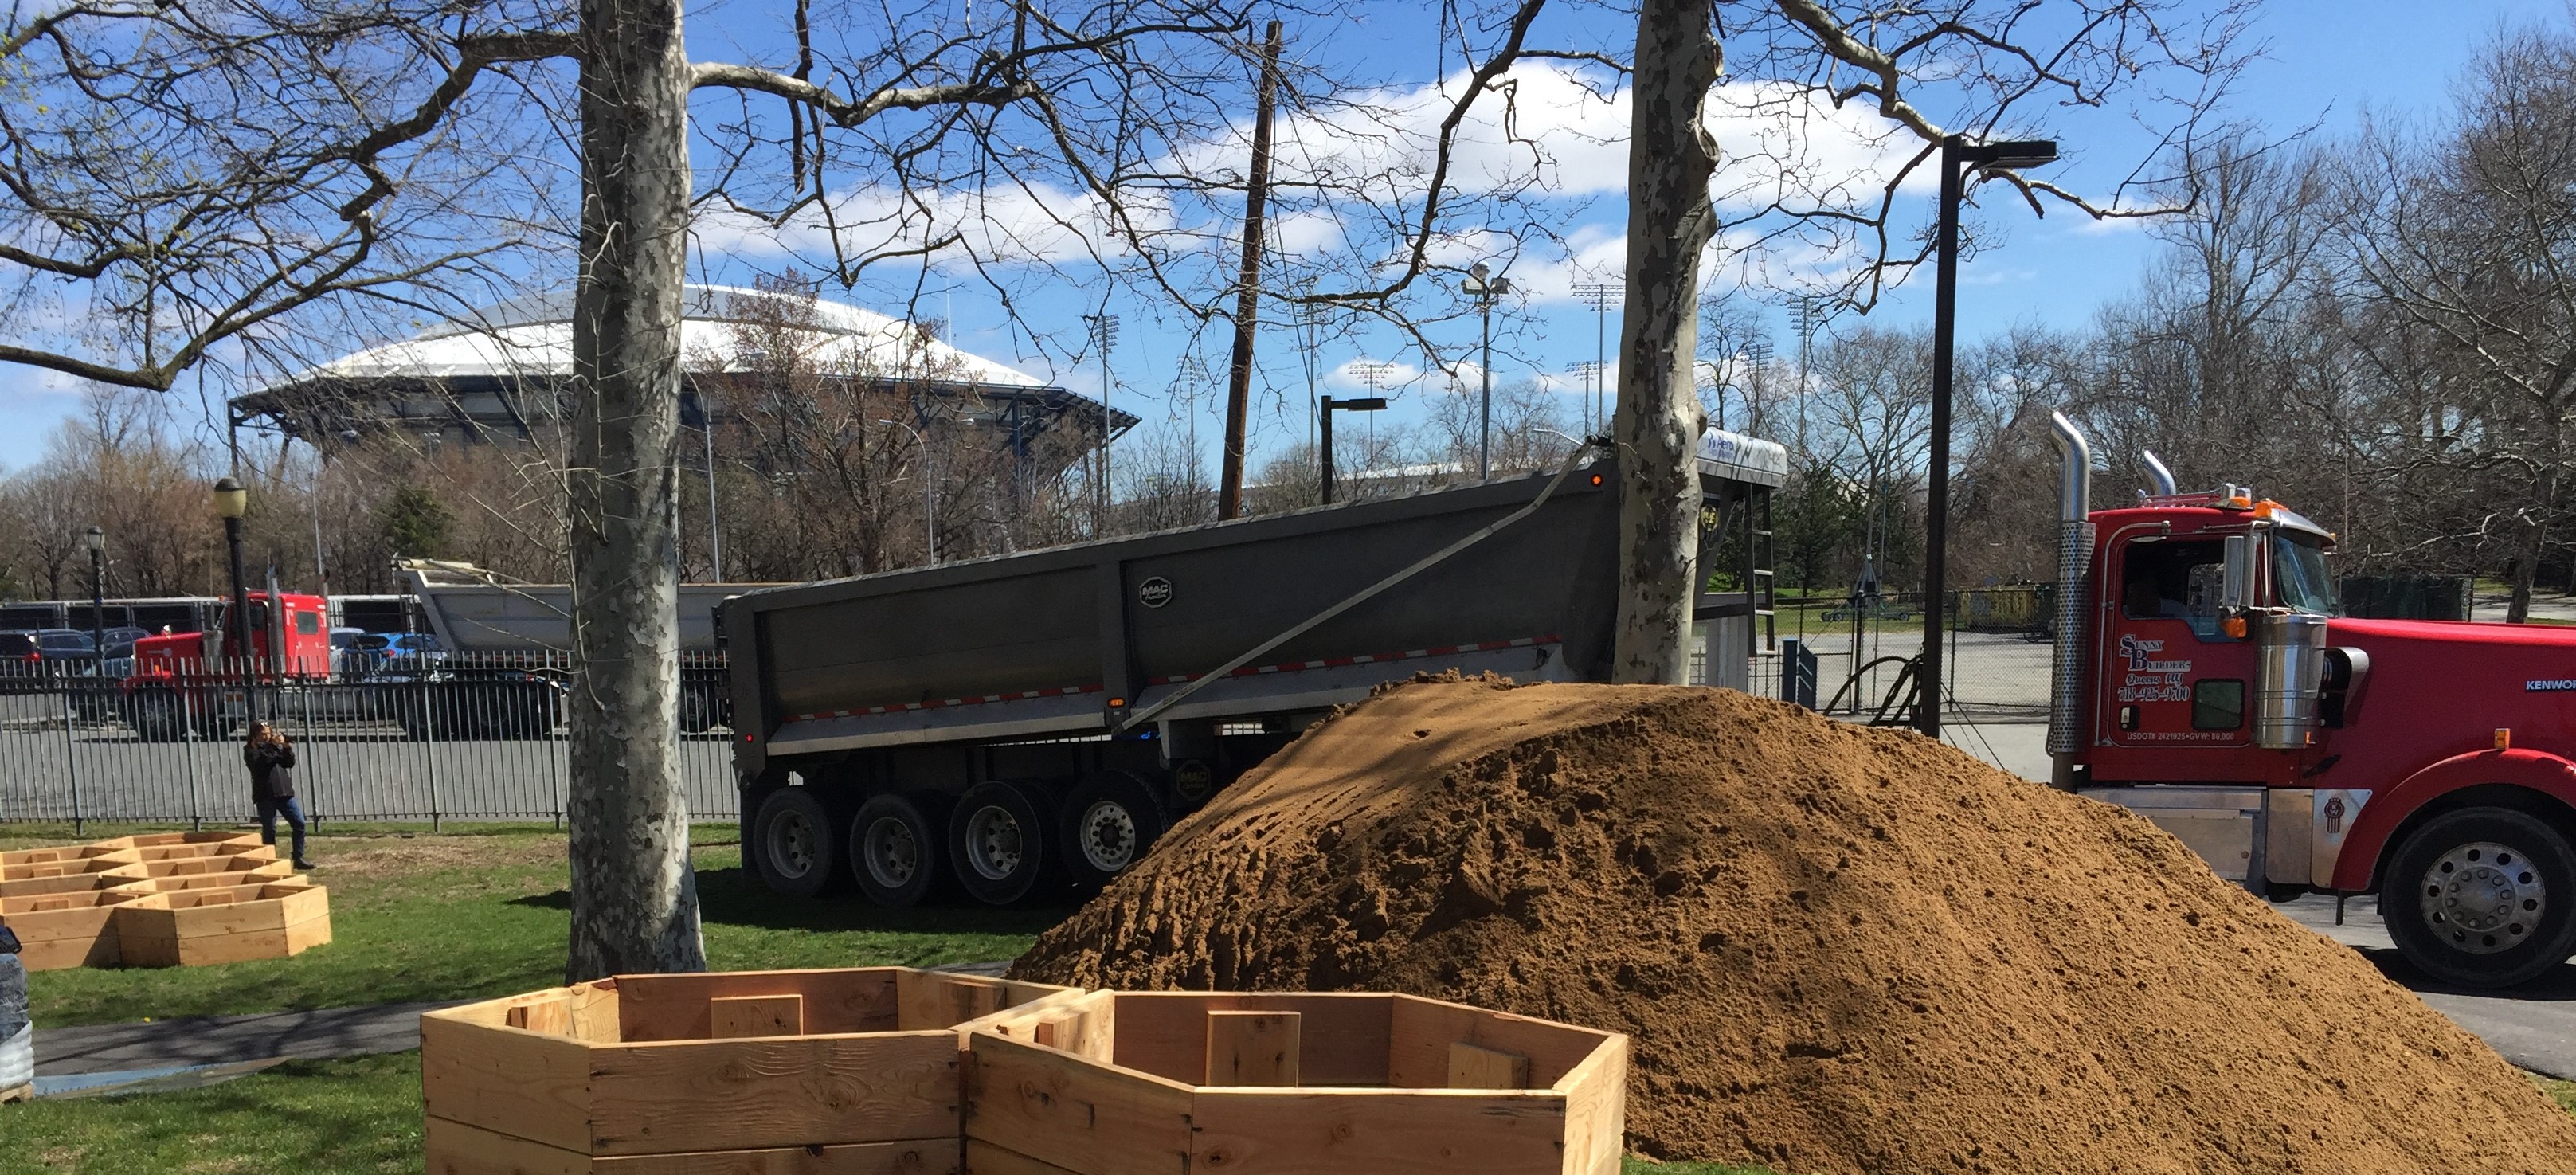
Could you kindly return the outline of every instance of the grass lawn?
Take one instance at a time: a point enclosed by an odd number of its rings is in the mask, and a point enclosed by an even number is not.
[[[128,1022],[171,1017],[497,996],[559,984],[568,938],[568,872],[561,833],[505,827],[430,835],[382,831],[333,834],[313,841],[314,879],[329,889],[335,941],[291,959],[172,969],[67,969],[30,976],[34,1017],[41,1026]],[[718,969],[953,963],[1012,958],[1042,929],[1063,917],[1063,908],[1001,909],[959,904],[906,911],[882,911],[852,896],[812,902],[782,902],[743,875],[731,825],[702,827],[696,857],[709,962]],[[0,837],[0,848],[71,840],[68,827],[51,833],[17,828]],[[117,834],[91,827],[86,838]]]

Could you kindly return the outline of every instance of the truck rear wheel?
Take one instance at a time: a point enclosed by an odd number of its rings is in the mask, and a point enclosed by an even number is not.
[[[754,823],[750,851],[758,854],[759,874],[773,891],[792,897],[815,897],[830,887],[837,859],[837,834],[826,807],[805,788],[785,788],[770,795],[762,804]]]
[[[848,841],[853,874],[862,893],[876,905],[891,908],[908,908],[921,902],[933,888],[939,866],[941,831],[912,799],[894,794],[880,794],[865,801],[852,820]]]
[[[1149,786],[1125,772],[1109,771],[1083,778],[1067,795],[1061,832],[1064,866],[1076,885],[1086,888],[1101,887],[1142,857],[1148,847],[1168,828],[1169,819]]]
[[[987,904],[1006,905],[1022,899],[1037,887],[1047,861],[1051,828],[1043,795],[1029,785],[1008,781],[987,781],[967,790],[950,817],[948,839],[953,872],[970,895]]]
[[[2560,831],[2531,814],[2504,808],[2470,808],[2439,815],[2411,834],[2390,860],[2383,884],[2383,911],[2388,931],[2408,960],[2438,981],[2469,987],[2506,987],[2528,982],[2563,964],[2576,949],[2576,851]]]

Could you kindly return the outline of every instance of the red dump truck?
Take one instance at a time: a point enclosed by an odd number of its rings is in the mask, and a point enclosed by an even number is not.
[[[206,631],[145,636],[134,643],[132,670],[119,685],[119,707],[140,737],[148,741],[175,741],[193,734],[209,738],[226,736],[246,722],[250,711],[249,691],[330,679],[333,666],[326,601],[322,596],[280,592],[260,592],[248,593],[250,648],[238,648],[229,600],[218,600],[209,608]]]
[[[2090,509],[2090,446],[2075,425],[2058,415],[2053,424],[2063,463],[2058,581],[2084,587],[2058,593],[2049,745],[2056,785],[2136,810],[2185,841],[2225,876],[2278,900],[2303,893],[2377,894],[2391,936],[2410,961],[2441,981],[2499,987],[2534,979],[2576,954],[2576,629],[2338,617],[2326,559],[2336,536],[2292,510],[2235,485],[2182,493],[2153,453],[2144,456],[2156,485],[2128,505]]]

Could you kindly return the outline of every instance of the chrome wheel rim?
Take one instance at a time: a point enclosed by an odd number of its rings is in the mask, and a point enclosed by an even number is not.
[[[1094,802],[1083,811],[1078,821],[1079,849],[1089,867],[1104,873],[1115,873],[1125,868],[1134,858],[1138,840],[1136,824],[1132,814],[1124,805],[1112,800],[1103,799]]]
[[[814,826],[803,814],[791,812],[780,816],[772,827],[770,856],[773,867],[781,877],[801,878],[811,870],[817,855]]]
[[[872,880],[884,888],[899,889],[910,883],[917,874],[920,866],[920,846],[912,828],[900,818],[885,816],[871,822],[864,835],[862,856]]]
[[[965,855],[970,866],[981,877],[990,881],[1006,881],[1020,870],[1024,855],[1023,832],[1019,821],[1009,811],[998,805],[987,805],[970,814],[966,828]]]
[[[2528,941],[2546,915],[2548,895],[2537,866],[2518,848],[2493,842],[2474,842],[2455,846],[2436,859],[2427,870],[2420,886],[2422,915],[2435,934],[2451,948],[2473,954],[2491,954],[2513,949]]]

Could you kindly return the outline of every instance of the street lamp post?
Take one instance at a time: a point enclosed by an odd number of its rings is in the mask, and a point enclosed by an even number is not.
[[[1332,435],[1332,414],[1336,411],[1354,411],[1371,412],[1385,409],[1387,401],[1381,397],[1335,399],[1328,395],[1320,398],[1319,423],[1319,449],[1321,469],[1321,499],[1323,504],[1332,504],[1335,497],[1335,468]]]
[[[251,656],[251,628],[242,551],[242,523],[247,507],[247,490],[233,478],[226,476],[214,484],[212,498],[216,513],[223,519],[227,544],[232,591],[232,624],[233,652],[246,674]],[[255,701],[251,717],[256,718]],[[256,696],[246,691],[246,697]]]
[[[889,418],[878,420],[879,424],[902,428],[913,437],[920,452],[924,479],[925,532],[926,546],[926,565],[935,565],[938,561],[936,544],[935,501],[935,484],[930,448],[922,433],[908,423]]]
[[[1471,267],[1468,278],[1462,285],[1463,291],[1477,300],[1482,321],[1481,393],[1478,472],[1480,481],[1490,477],[1490,444],[1492,373],[1491,337],[1491,310],[1496,299],[1511,292],[1509,279],[1492,275],[1489,265],[1479,262]]]
[[[1932,369],[1932,410],[1927,501],[1927,542],[1923,618],[1924,642],[1920,673],[1920,702],[1916,728],[1927,737],[1940,737],[1943,683],[1947,518],[1959,209],[1965,187],[1963,171],[1970,168],[2014,169],[2050,163],[2058,157],[2054,141],[2011,141],[1979,144],[1956,134],[1943,139],[1936,248],[1936,295]]]
[[[92,563],[93,613],[93,656],[96,660],[98,673],[103,677],[105,672],[105,660],[103,612],[103,557],[105,537],[103,528],[92,524],[84,533],[83,542]]]

